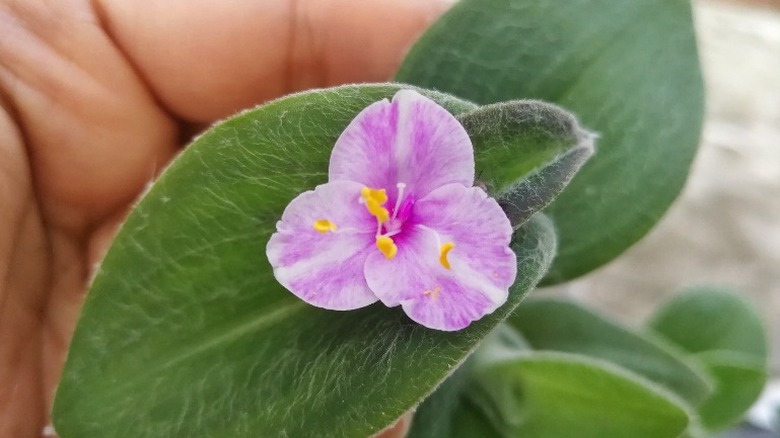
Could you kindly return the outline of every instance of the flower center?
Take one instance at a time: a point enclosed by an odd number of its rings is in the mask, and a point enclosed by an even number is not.
[[[395,205],[391,213],[385,206],[388,199],[387,193],[385,189],[377,189],[368,187],[364,187],[361,191],[361,202],[364,203],[369,213],[377,219],[376,245],[379,250],[386,258],[391,259],[397,254],[397,247],[392,237],[398,234],[402,231],[402,225],[410,217],[414,201],[414,196],[408,196],[404,197],[404,192],[406,187],[406,183],[397,183],[397,195]]]
[[[398,249],[393,237],[402,232],[403,224],[411,215],[415,200],[414,195],[403,196],[407,184],[400,182],[397,186],[397,197],[392,213],[384,206],[388,200],[386,190],[363,187],[361,191],[361,202],[364,203],[369,213],[377,219],[376,244],[378,250],[388,259],[393,259],[398,254]],[[439,249],[439,262],[445,269],[452,269],[447,256],[455,246],[453,242],[444,242]],[[330,223],[315,224],[315,228],[322,233],[336,228],[329,228]],[[439,294],[433,292],[434,296]]]
[[[387,222],[389,218],[389,212],[383,205],[387,202],[388,198],[385,189],[373,189],[365,186],[361,191],[362,201],[364,202],[369,213],[376,217],[379,224]]]

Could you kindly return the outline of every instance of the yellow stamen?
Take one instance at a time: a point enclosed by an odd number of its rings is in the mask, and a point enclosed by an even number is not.
[[[384,255],[388,259],[394,258],[398,251],[397,247],[391,237],[381,236],[376,238],[376,246]]]
[[[337,229],[337,226],[332,222],[326,219],[317,219],[313,224],[313,228],[320,233],[333,232]]]
[[[369,212],[378,219],[380,223],[386,223],[389,219],[389,211],[385,208],[370,199],[366,201],[366,206]]]
[[[440,256],[439,261],[443,267],[447,269],[452,269],[447,257],[449,253],[455,246],[453,242],[447,242],[441,245],[440,252]]]
[[[361,191],[361,195],[366,205],[367,211],[378,219],[380,223],[386,223],[389,219],[389,211],[385,208],[381,206],[388,201],[386,189],[374,189],[367,187],[363,187]]]
[[[380,205],[385,203],[388,199],[385,189],[374,189],[367,187],[363,187],[361,190],[361,194],[365,200],[371,199],[375,201]]]
[[[424,290],[422,295],[429,296],[434,299],[438,298],[441,291],[441,290],[440,286],[436,285],[434,289],[430,290]]]

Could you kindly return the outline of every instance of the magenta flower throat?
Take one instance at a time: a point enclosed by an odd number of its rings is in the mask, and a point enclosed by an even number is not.
[[[513,228],[499,205],[480,188],[474,186],[474,154],[471,142],[463,127],[451,114],[431,100],[411,90],[401,90],[392,99],[375,102],[360,112],[339,137],[331,155],[328,182],[298,196],[287,206],[266,249],[276,278],[284,287],[309,304],[330,310],[352,310],[380,301],[388,307],[400,306],[411,319],[429,328],[448,331],[459,330],[495,310],[507,300],[509,288],[516,276],[517,261],[509,246]]]

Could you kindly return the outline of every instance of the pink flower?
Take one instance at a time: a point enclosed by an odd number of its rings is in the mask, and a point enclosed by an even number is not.
[[[337,141],[331,156],[328,182],[298,196],[287,206],[267,247],[267,254],[277,281],[308,304],[327,309],[346,310],[361,308],[380,300],[388,307],[400,306],[411,319],[429,328],[449,331],[458,330],[492,312],[505,302],[517,271],[516,259],[509,246],[513,228],[499,205],[480,188],[474,186],[474,162],[473,147],[465,130],[451,114],[431,100],[411,90],[401,90],[392,99],[373,103],[356,116]]]

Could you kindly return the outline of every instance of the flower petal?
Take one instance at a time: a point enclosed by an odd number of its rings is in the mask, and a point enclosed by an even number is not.
[[[516,256],[509,248],[512,230],[508,220],[496,201],[490,198],[479,188],[466,188],[457,184],[450,184],[435,190],[415,204],[411,221],[417,225],[410,229],[404,229],[403,235],[396,239],[398,250],[396,256],[389,260],[380,254],[371,253],[366,261],[365,274],[369,287],[382,302],[389,306],[401,305],[410,318],[427,327],[447,331],[458,330],[492,312],[506,301],[509,287],[514,281],[517,270]],[[449,247],[448,242],[455,244],[445,255],[449,270],[442,262],[442,250]]]
[[[474,176],[473,146],[463,126],[446,110],[431,100],[412,90],[400,90],[391,101],[383,100],[372,104],[356,116],[337,141],[332,152],[329,170],[329,181],[354,181],[369,187],[387,189],[392,203],[396,197],[396,183],[406,183],[407,193],[413,193],[418,199],[445,184],[456,183],[469,187],[473,184]]]
[[[461,264],[476,272],[484,273],[495,286],[506,289],[514,283],[517,270],[517,262],[514,254],[509,248],[513,232],[511,224],[505,213],[495,199],[489,197],[482,188],[474,187],[466,188],[451,183],[436,190],[415,204],[411,222],[422,224],[436,232],[444,242],[453,242],[455,247],[449,254],[450,263],[454,266]]]
[[[361,185],[353,182],[341,181],[321,185],[296,197],[286,208],[281,219],[277,224],[277,232],[271,236],[266,251],[276,278],[286,288],[306,302],[318,307],[334,310],[350,310],[366,306],[378,300],[368,288],[363,271],[363,266],[368,255],[374,248],[376,221],[359,201]]]

